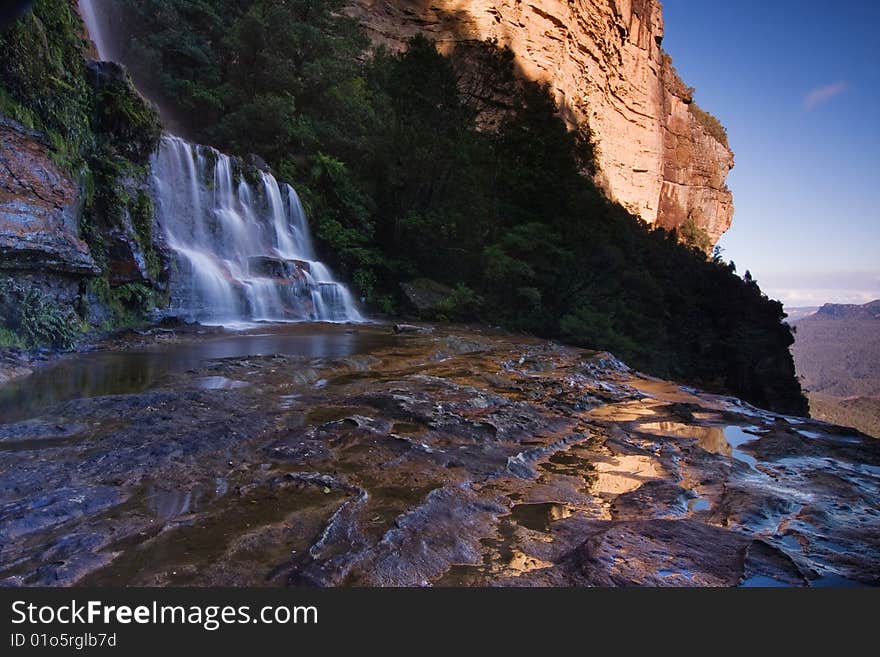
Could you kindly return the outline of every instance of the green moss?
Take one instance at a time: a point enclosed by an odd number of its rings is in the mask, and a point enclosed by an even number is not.
[[[135,163],[146,163],[156,148],[161,135],[161,124],[157,112],[136,91],[127,75],[121,70],[99,73],[96,68],[90,74],[90,80],[94,88],[94,102],[93,129],[105,148],[111,149],[117,154]]]
[[[4,89],[0,86],[0,115],[10,118],[20,123],[29,128],[35,128],[38,123],[38,120],[34,112],[17,101]]]
[[[10,28],[0,39],[0,84],[6,97],[2,104],[5,112],[12,108],[10,115],[29,126],[46,132],[61,155],[59,162],[77,174],[83,155],[91,147],[93,136],[90,121],[91,91],[84,75],[85,47],[82,38],[82,23],[71,2],[64,0],[36,0],[32,11]]]
[[[82,153],[76,145],[68,140],[61,134],[53,130],[50,130],[46,132],[51,148],[49,152],[49,156],[52,161],[61,168],[75,176],[80,172],[88,169],[88,164],[84,159]]]
[[[156,307],[157,296],[155,291],[144,285],[136,283],[131,283],[116,287],[111,286],[107,278],[100,277],[91,280],[88,285],[88,290],[109,312],[112,317],[100,327],[105,331],[142,326],[147,320],[147,314]]]
[[[259,169],[252,167],[245,167],[242,175],[248,184],[255,187],[261,183],[261,178]]]
[[[129,208],[131,215],[133,224],[139,239],[143,245],[152,243],[152,225],[154,213],[154,208],[152,200],[145,192],[140,191],[135,199],[130,203]]]
[[[92,157],[90,161],[90,170],[94,191],[84,210],[80,223],[80,232],[89,246],[96,261],[101,268],[106,269],[106,245],[102,234],[104,229],[111,227],[121,227],[124,223],[126,210],[131,199],[123,184],[123,180],[129,170],[130,163],[106,151],[99,156]]]
[[[128,207],[133,226],[140,245],[145,257],[148,273],[152,280],[156,280],[160,277],[161,267],[159,255],[154,247],[152,229],[155,209],[152,199],[143,191],[139,191],[137,197],[130,202]]]

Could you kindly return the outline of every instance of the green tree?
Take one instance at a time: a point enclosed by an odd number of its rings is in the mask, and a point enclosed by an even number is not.
[[[591,179],[596,163],[588,129],[569,130],[548,88],[517,76],[512,52],[493,43],[466,44],[447,58],[425,37],[415,37],[402,52],[367,52],[367,43],[356,24],[341,12],[342,2],[259,0],[122,0],[130,28],[126,57],[140,80],[173,108],[190,136],[243,156],[253,151],[265,157],[279,175],[296,185],[306,205],[322,256],[354,282],[360,294],[385,312],[404,307],[400,283],[427,278],[455,291],[431,313],[458,320],[481,319],[615,353],[638,368],[741,394],[751,400],[794,412],[806,410],[788,350],[792,334],[781,322],[781,307],[718,257],[707,257],[709,239],[691,221],[675,234],[653,229],[604,196]]]

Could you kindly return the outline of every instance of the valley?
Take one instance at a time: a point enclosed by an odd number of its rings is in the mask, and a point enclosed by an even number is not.
[[[796,340],[793,350],[797,370],[810,401],[812,415],[822,420],[853,427],[880,439],[880,302],[875,301],[864,305],[845,305],[827,304],[811,315],[795,321]]]

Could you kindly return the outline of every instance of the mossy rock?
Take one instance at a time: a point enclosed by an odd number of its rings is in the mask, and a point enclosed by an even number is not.
[[[453,289],[438,282],[430,279],[420,278],[400,285],[406,299],[417,311],[424,313],[429,313],[435,310],[454,293]]]
[[[157,112],[135,89],[125,69],[115,63],[107,62],[89,62],[87,66],[88,79],[94,91],[94,127],[98,137],[106,142],[116,153],[136,163],[145,164],[157,147],[162,131],[161,123]]]

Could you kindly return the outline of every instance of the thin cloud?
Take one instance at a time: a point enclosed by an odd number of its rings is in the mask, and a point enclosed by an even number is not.
[[[806,96],[804,100],[804,107],[806,111],[810,111],[846,91],[849,87],[849,83],[844,81],[834,83],[817,87],[811,90]]]
[[[863,290],[852,290],[848,291],[813,289],[779,289],[769,288],[764,291],[770,298],[782,301],[785,306],[789,308],[818,307],[828,303],[861,305],[879,299],[880,295],[877,291]]]
[[[758,276],[758,281],[764,291],[772,298],[781,300],[788,307],[810,307],[819,306],[828,303],[863,304],[880,298],[880,273],[876,270],[824,270],[814,269],[805,271],[769,272],[763,277]]]

